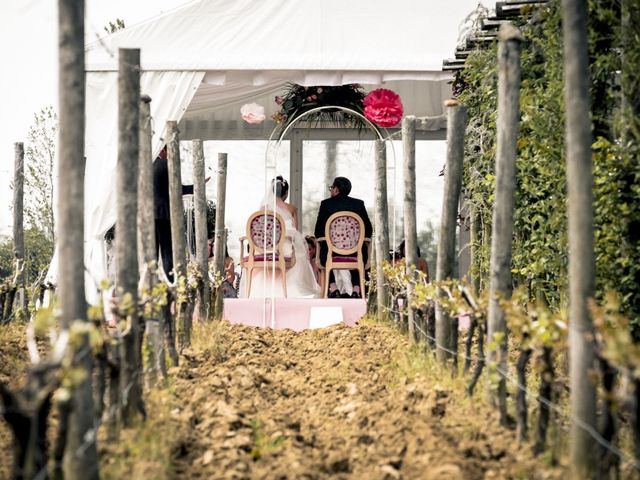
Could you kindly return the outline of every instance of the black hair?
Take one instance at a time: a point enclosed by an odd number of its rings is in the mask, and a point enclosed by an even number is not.
[[[340,194],[349,195],[350,192],[352,187],[351,183],[348,178],[344,177],[336,177],[333,182],[333,186],[338,188]]]
[[[276,196],[280,198],[284,198],[287,194],[289,190],[289,185],[287,181],[279,174],[272,182],[274,185],[274,192]]]
[[[403,239],[401,243],[398,246],[396,253],[396,258],[405,258],[406,256],[406,250],[405,239]],[[420,248],[421,247],[417,246],[417,257],[420,258],[421,256]]]

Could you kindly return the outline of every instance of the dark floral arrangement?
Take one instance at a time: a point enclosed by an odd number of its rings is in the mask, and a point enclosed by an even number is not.
[[[319,107],[342,107],[350,109],[364,116],[377,126],[385,128],[397,125],[402,118],[403,108],[399,96],[390,90],[384,89],[378,89],[366,94],[360,84],[351,84],[336,86],[305,86],[289,83],[281,96],[276,96],[275,101],[281,108],[271,116],[281,127],[281,132],[292,122],[305,113]],[[305,117],[308,123],[318,123],[362,129],[367,126],[365,121],[360,117],[341,110],[337,108],[327,108]]]

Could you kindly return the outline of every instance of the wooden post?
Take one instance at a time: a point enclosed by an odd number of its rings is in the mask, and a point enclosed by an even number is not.
[[[25,288],[24,258],[25,260],[24,243],[23,202],[24,194],[24,144],[20,142],[14,143],[14,170],[13,193],[13,229],[14,251],[16,274],[15,279],[16,295],[15,299],[16,311],[21,311],[26,315],[27,304]]]
[[[168,137],[167,150],[169,185],[170,215],[173,263],[175,275],[174,279],[178,282],[180,278],[186,280],[187,269],[186,256],[186,244],[182,181],[181,176],[181,165],[179,145],[179,132],[176,121],[167,121],[167,133]],[[178,343],[181,350],[190,343],[190,323],[186,316],[186,304],[182,302],[176,302],[177,310]]]
[[[74,321],[86,321],[87,310],[84,279],[84,174],[85,80],[84,43],[84,0],[58,0],[59,27],[58,32],[59,60],[58,74],[59,96],[59,144],[58,183],[59,201],[58,238],[59,266],[58,286],[62,328],[69,329]],[[97,433],[94,428],[93,401],[91,386],[92,358],[87,335],[82,335],[74,360],[74,367],[82,369],[86,377],[75,387],[72,399],[73,408],[70,414],[64,458],[64,476],[67,480],[98,479],[99,475],[97,450],[95,440]]]
[[[406,271],[410,278],[415,279],[415,275],[417,262],[417,241],[416,208],[415,155],[415,116],[405,116],[402,121],[403,163],[404,195],[404,227]],[[410,306],[413,295],[414,287],[414,283],[408,282],[407,289],[406,310],[408,314],[408,335],[411,342],[417,340],[415,329],[415,317],[413,309]]]
[[[138,165],[139,169],[138,186],[138,214],[137,218],[138,230],[138,258],[140,275],[147,279],[142,287],[150,292],[158,282],[157,271],[158,266],[155,227],[155,213],[153,183],[152,132],[150,110],[151,97],[143,94],[140,103],[139,150]],[[146,371],[147,385],[156,385],[158,370],[166,377],[166,368],[164,346],[162,334],[163,328],[162,322],[163,314],[156,317],[145,317],[145,333],[147,340],[149,356],[149,365]]]
[[[570,435],[571,469],[573,478],[594,478],[597,472],[596,463],[598,458],[595,440],[585,428],[577,422],[596,428],[596,391],[590,372],[596,370],[594,350],[592,317],[588,305],[589,300],[594,298],[595,284],[594,227],[591,132],[589,88],[590,83],[588,54],[587,25],[587,0],[562,0],[562,14],[565,82],[564,91],[566,109],[565,126],[567,157],[569,270],[569,323],[570,403],[573,416]]]
[[[116,223],[116,289],[120,302],[129,297],[135,311],[127,316],[128,333],[123,336],[121,357],[122,363],[120,378],[122,395],[121,412],[122,419],[125,425],[130,425],[135,417],[143,412],[142,401],[142,390],[140,378],[142,373],[141,344],[140,337],[141,330],[137,307],[139,275],[137,253],[137,196],[138,180],[140,101],[140,49],[119,49],[118,92],[118,154],[116,188],[117,218]]]
[[[157,265],[157,257],[155,231],[155,220],[153,184],[153,162],[151,145],[152,139],[152,132],[150,110],[151,99],[148,95],[142,94],[140,101],[139,140],[139,152],[138,165],[139,169],[138,184],[138,213],[137,217],[138,233],[138,257],[140,276],[144,275],[144,272],[148,272],[146,287],[151,289],[156,280],[155,266],[151,265],[154,261]]]
[[[297,208],[298,214],[300,221],[304,218],[302,206],[303,165],[303,141],[301,133],[298,129],[293,129],[292,136],[290,142],[290,170],[289,181],[290,187],[289,200],[291,204]]]
[[[198,318],[201,322],[207,320],[209,316],[210,299],[208,269],[207,207],[205,177],[205,165],[203,148],[203,144],[201,140],[192,140],[193,162],[193,171],[194,191],[196,255],[199,270],[202,277],[202,282],[198,291]]]
[[[514,197],[516,178],[516,154],[519,116],[520,66],[520,43],[522,39],[520,32],[510,22],[500,26],[498,52],[498,89],[496,181],[492,228],[488,317],[488,341],[490,345],[500,335],[499,348],[489,348],[487,360],[505,371],[507,359],[507,335],[505,315],[499,304],[500,300],[510,298],[512,293],[511,276],[511,261],[513,226]],[[491,396],[499,407],[501,425],[507,424],[506,400],[506,388],[504,376],[500,376],[497,387]]]
[[[214,275],[218,274],[224,279],[224,268],[226,239],[225,222],[226,186],[227,160],[227,153],[218,153],[216,195],[216,215],[214,249]],[[221,290],[219,289],[215,296],[216,300],[214,316],[217,319],[221,318],[222,312],[222,300]]]
[[[387,316],[387,309],[389,308],[388,291],[384,276],[382,265],[384,261],[388,258],[389,249],[388,222],[387,176],[387,167],[386,142],[377,139],[375,151],[376,155],[375,160],[375,229],[374,233],[375,237],[375,257],[376,277],[377,299],[377,315],[379,319]]]
[[[444,103],[447,114],[447,160],[445,169],[444,190],[437,258],[436,273],[436,281],[444,281],[453,277],[455,260],[455,249],[456,231],[461,187],[464,152],[464,139],[466,124],[466,108],[455,100],[448,100]],[[454,368],[457,364],[458,338],[458,321],[456,317],[450,317],[443,309],[438,301],[435,306],[436,340],[438,345],[447,349],[437,348],[436,353],[438,360],[444,363],[450,362]]]

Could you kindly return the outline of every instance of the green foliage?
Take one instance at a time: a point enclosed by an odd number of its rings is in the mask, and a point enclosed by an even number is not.
[[[279,432],[269,436],[265,431],[261,421],[257,419],[251,419],[250,422],[252,432],[251,436],[252,438],[252,446],[250,454],[254,460],[257,460],[266,454],[276,451],[282,446],[286,439],[286,437]]]
[[[0,282],[4,281],[13,275],[15,266],[14,264],[13,243],[12,239],[8,236],[0,237]]]
[[[517,157],[517,180],[512,267],[514,285],[524,286],[527,298],[542,300],[554,312],[560,311],[566,302],[567,276],[567,231],[562,39],[560,1],[554,0],[545,6],[532,9],[532,16],[518,19],[524,40],[521,49],[522,72],[520,101],[521,115]],[[619,112],[620,87],[616,84],[616,74],[620,69],[620,49],[626,32],[620,29],[620,4],[612,0],[601,2],[589,0],[589,44],[592,110],[595,139],[594,146],[595,244],[597,263],[597,282],[599,299],[606,290],[615,289],[621,293],[621,311],[630,316],[632,325],[640,325],[640,291],[637,287],[640,276],[640,211],[638,148],[640,133],[632,127],[625,130],[624,125],[638,125],[638,111],[632,108]],[[486,279],[489,273],[490,237],[495,177],[497,94],[497,48],[496,44],[469,55],[465,69],[456,79],[454,90],[469,110],[465,157],[464,184],[467,195],[477,210],[481,220],[480,242],[472,269],[475,274]],[[636,66],[625,70],[634,73],[640,67],[640,46],[638,40],[624,54]],[[629,99],[637,98],[638,85],[629,74],[625,84],[635,93]],[[618,142],[616,130],[627,134],[627,142]],[[614,118],[621,118],[621,126],[614,130]]]
[[[40,229],[31,227],[26,229],[24,233],[25,255],[25,285],[31,285],[36,281],[43,270],[47,269],[53,255],[54,246],[53,242],[47,234]],[[12,277],[15,272],[15,263],[13,249],[13,241],[11,237],[6,237],[0,240],[0,281]]]
[[[55,224],[53,207],[54,191],[54,164],[56,143],[58,128],[58,120],[57,115],[52,106],[47,106],[34,115],[34,120],[29,129],[27,136],[28,140],[25,155],[25,169],[24,186],[25,190],[24,203],[24,216],[26,225],[40,230],[44,233],[51,243],[55,243]]]
[[[125,23],[123,19],[118,18],[113,22],[109,21],[107,25],[103,27],[104,31],[108,34],[112,34],[116,32],[125,28]]]

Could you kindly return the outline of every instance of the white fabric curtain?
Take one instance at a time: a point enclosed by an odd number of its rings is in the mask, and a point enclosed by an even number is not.
[[[114,225],[116,220],[116,187],[117,143],[118,130],[117,123],[117,72],[88,72],[86,82],[86,126],[85,149],[86,160],[85,181],[85,243],[86,291],[87,299],[91,304],[97,300],[96,287],[99,282],[107,277],[105,247],[103,238],[106,231]],[[150,96],[153,134],[152,145],[154,159],[164,143],[164,134],[167,120],[180,121],[204,76],[204,71],[155,71],[141,73],[141,92]],[[53,258],[47,279],[56,284],[57,272],[57,253]]]

